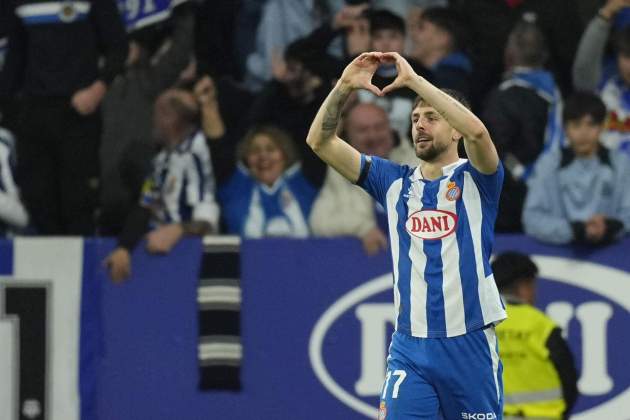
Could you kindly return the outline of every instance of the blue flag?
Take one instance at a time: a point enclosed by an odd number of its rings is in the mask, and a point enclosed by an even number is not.
[[[190,0],[118,0],[119,10],[129,32],[164,21],[170,17],[173,9],[177,6]]]

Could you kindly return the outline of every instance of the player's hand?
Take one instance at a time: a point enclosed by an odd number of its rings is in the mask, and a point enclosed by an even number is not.
[[[585,222],[585,234],[586,238],[589,242],[596,243],[600,242],[603,238],[606,232],[606,221],[605,216],[600,214],[596,214],[589,219]]]
[[[154,230],[147,235],[147,250],[152,253],[159,253],[164,254],[169,252],[176,244],[180,240],[184,233],[181,224],[177,223],[173,223],[171,224],[163,225]]]
[[[382,53],[381,61],[385,63],[396,64],[397,76],[394,81],[383,89],[383,94],[386,94],[394,90],[405,87],[409,87],[411,82],[415,80],[419,77],[405,58],[404,58],[399,54],[395,52]]]
[[[89,115],[95,112],[102,100],[106,92],[106,86],[102,81],[98,80],[91,85],[74,93],[71,99],[71,103],[73,107],[79,114],[84,116]]]
[[[374,52],[367,53],[364,53],[355,58],[344,70],[338,83],[348,86],[351,90],[361,89],[365,89],[379,96],[383,96],[381,90],[372,84],[372,77],[379,66],[382,53]]]
[[[209,76],[204,76],[195,84],[194,89],[194,93],[197,100],[202,106],[216,103],[217,96],[216,89],[214,82]]]
[[[625,7],[630,7],[630,0],[608,0],[604,6],[600,9],[599,13],[607,19],[609,20],[615,17],[618,12]]]
[[[386,250],[388,245],[387,239],[385,235],[378,227],[374,227],[365,235],[361,238],[363,245],[363,247],[367,255],[373,255],[377,254],[381,250]]]
[[[122,247],[118,247],[113,251],[112,251],[104,261],[103,264],[108,270],[111,278],[113,282],[118,284],[121,283],[128,278],[131,273],[131,259],[129,251]]]

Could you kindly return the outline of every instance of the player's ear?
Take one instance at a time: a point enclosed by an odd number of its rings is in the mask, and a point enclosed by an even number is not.
[[[451,137],[452,141],[457,142],[458,142],[463,139],[463,135],[456,130],[454,129],[452,129]]]

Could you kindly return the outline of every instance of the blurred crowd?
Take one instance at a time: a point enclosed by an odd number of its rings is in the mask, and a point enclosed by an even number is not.
[[[150,252],[168,252],[183,235],[236,234],[246,238],[334,236],[358,237],[369,255],[388,247],[384,209],[320,160],[306,147],[306,133],[319,107],[347,63],[363,51],[394,51],[404,55],[420,75],[442,88],[455,89],[467,96],[491,133],[507,172],[497,222],[497,232],[524,232],[548,243],[605,245],[621,238],[630,228],[630,62],[630,0],[387,0],[176,0],[157,2],[145,0],[99,0],[44,2],[33,0],[8,0],[0,8],[0,234],[117,236],[119,245],[109,260],[117,277],[124,278],[129,270],[129,251],[146,236]],[[355,94],[343,112],[343,138],[360,151],[414,166],[419,164],[411,145],[410,114],[415,97],[412,91],[400,90],[381,98],[365,90]],[[381,89],[396,77],[396,67],[380,66],[373,83]]]

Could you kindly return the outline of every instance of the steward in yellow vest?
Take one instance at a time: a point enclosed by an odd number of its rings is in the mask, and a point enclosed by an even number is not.
[[[508,319],[497,326],[496,331],[499,341],[499,352],[503,363],[504,409],[505,420],[523,419],[556,420],[566,419],[578,396],[577,383],[577,374],[572,355],[567,343],[561,335],[561,331],[549,317],[533,306],[535,297],[538,268],[528,256],[513,252],[508,252],[498,256],[492,263],[493,274],[506,305]]]

